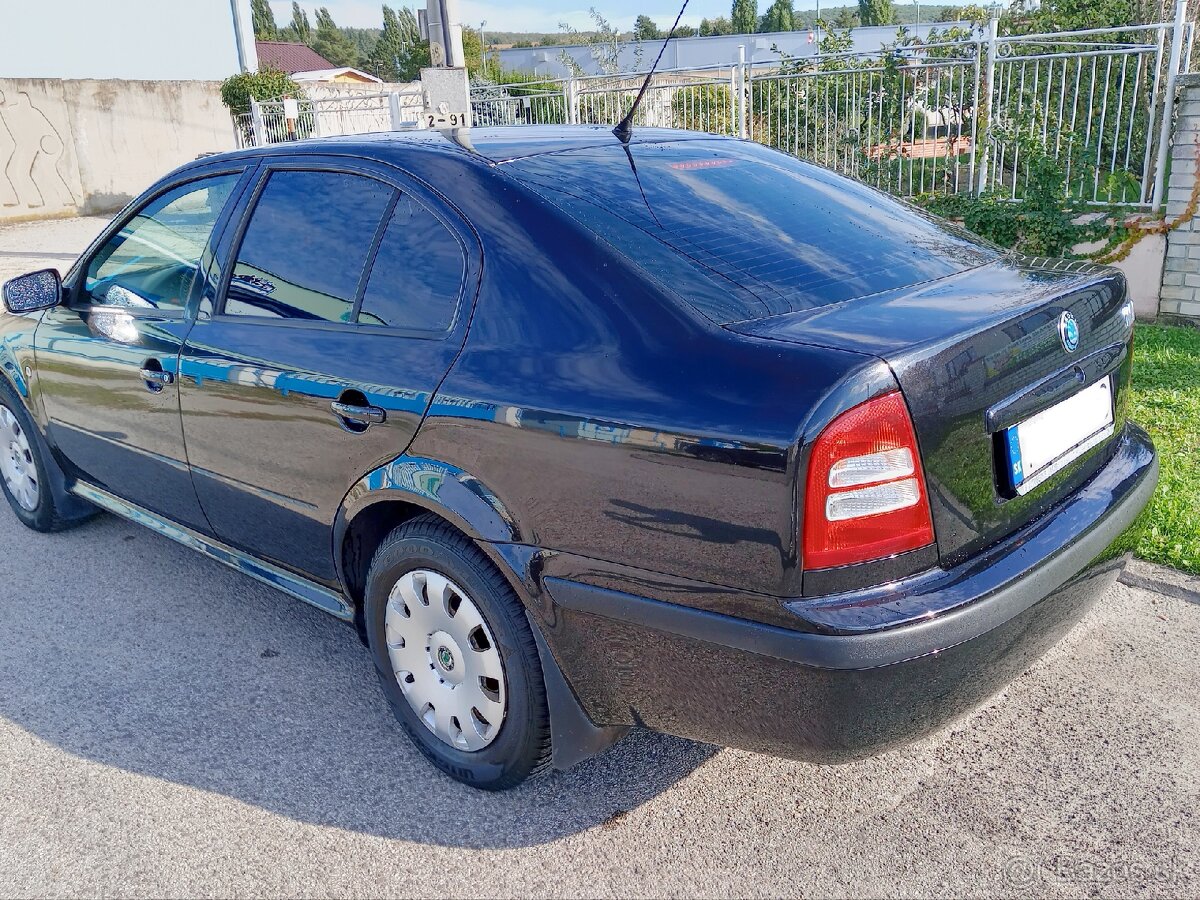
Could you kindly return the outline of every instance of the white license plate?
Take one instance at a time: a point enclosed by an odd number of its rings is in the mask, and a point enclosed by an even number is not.
[[[445,113],[433,111],[423,113],[421,121],[427,129],[442,129],[464,127],[469,126],[469,117],[467,113]]]
[[[1114,429],[1114,420],[1111,376],[1107,376],[1096,383],[1005,431],[1010,483],[1018,494],[1026,494],[1075,459],[1110,436]]]

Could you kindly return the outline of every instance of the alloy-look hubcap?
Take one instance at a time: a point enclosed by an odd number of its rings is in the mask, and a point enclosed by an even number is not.
[[[431,570],[417,569],[404,574],[393,586],[385,612],[385,637],[392,669],[403,694],[425,726],[443,742],[459,750],[476,751],[488,746],[498,734],[506,713],[506,689],[503,665],[491,632],[475,604],[464,591],[445,576]]]
[[[39,498],[39,487],[36,468],[28,437],[15,415],[7,406],[0,404],[0,474],[11,495],[22,508],[30,512],[37,509]]]

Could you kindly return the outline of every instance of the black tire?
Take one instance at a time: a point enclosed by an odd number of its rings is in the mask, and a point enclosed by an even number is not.
[[[443,520],[427,513],[403,523],[384,540],[373,557],[366,583],[364,617],[369,645],[383,689],[396,717],[412,741],[437,768],[454,779],[477,788],[494,791],[509,789],[549,768],[551,760],[550,724],[545,689],[536,643],[521,602],[503,576],[471,540]],[[402,575],[416,569],[430,569],[450,579],[470,596],[494,637],[504,669],[507,703],[504,721],[491,743],[479,750],[465,752],[444,742],[426,727],[402,691],[392,669],[385,637],[385,616],[390,592]]]
[[[24,507],[14,496],[5,479],[0,476],[0,486],[13,512],[24,525],[38,532],[54,532],[63,530],[77,524],[79,518],[70,518],[63,516],[57,506],[49,477],[48,463],[44,456],[44,444],[24,404],[7,383],[0,379],[0,404],[11,412],[28,443],[28,462],[35,467],[38,489],[37,505],[31,510]],[[8,453],[12,435],[2,434],[0,438],[0,453]]]

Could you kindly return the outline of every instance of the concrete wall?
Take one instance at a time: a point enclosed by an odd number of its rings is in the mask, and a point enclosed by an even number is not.
[[[1167,323],[1200,325],[1200,216],[1168,232],[1167,246],[1159,308],[1160,320]],[[1185,213],[1197,176],[1200,136],[1200,75],[1186,75],[1179,78],[1180,90],[1177,101],[1166,209],[1167,221],[1172,221]]]
[[[219,80],[237,72],[243,59],[248,70],[257,69],[249,0],[69,0],[0,0],[0,77],[22,78],[192,80]],[[240,30],[234,16],[240,17]]]
[[[228,112],[221,103],[218,82],[25,79],[0,79],[0,221],[14,221],[111,211],[121,206],[164,173],[205,153],[233,149],[234,137]]]
[[[660,69],[729,65],[737,60],[739,44],[745,46],[747,60],[756,63],[778,62],[780,56],[771,50],[774,45],[791,57],[811,57],[819,51],[816,41],[809,42],[809,30],[789,32],[716,36],[673,39],[665,50]],[[566,77],[569,73],[559,56],[564,51],[581,66],[585,74],[601,74],[593,56],[593,47],[582,45],[565,45],[556,47],[514,48],[498,51],[499,62],[503,70],[530,72],[549,77]],[[647,71],[662,47],[663,41],[624,42],[619,58],[622,71]],[[885,44],[895,42],[898,25],[860,27],[851,30],[854,51],[877,51]],[[907,25],[909,33],[925,38],[934,26],[942,32],[951,27],[972,28],[970,22]]]

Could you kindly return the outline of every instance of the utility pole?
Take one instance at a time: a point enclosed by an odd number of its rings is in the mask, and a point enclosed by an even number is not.
[[[462,27],[459,21],[457,0],[427,0],[426,16],[432,67],[437,68],[443,67],[456,68],[465,66],[465,57],[462,40]]]

